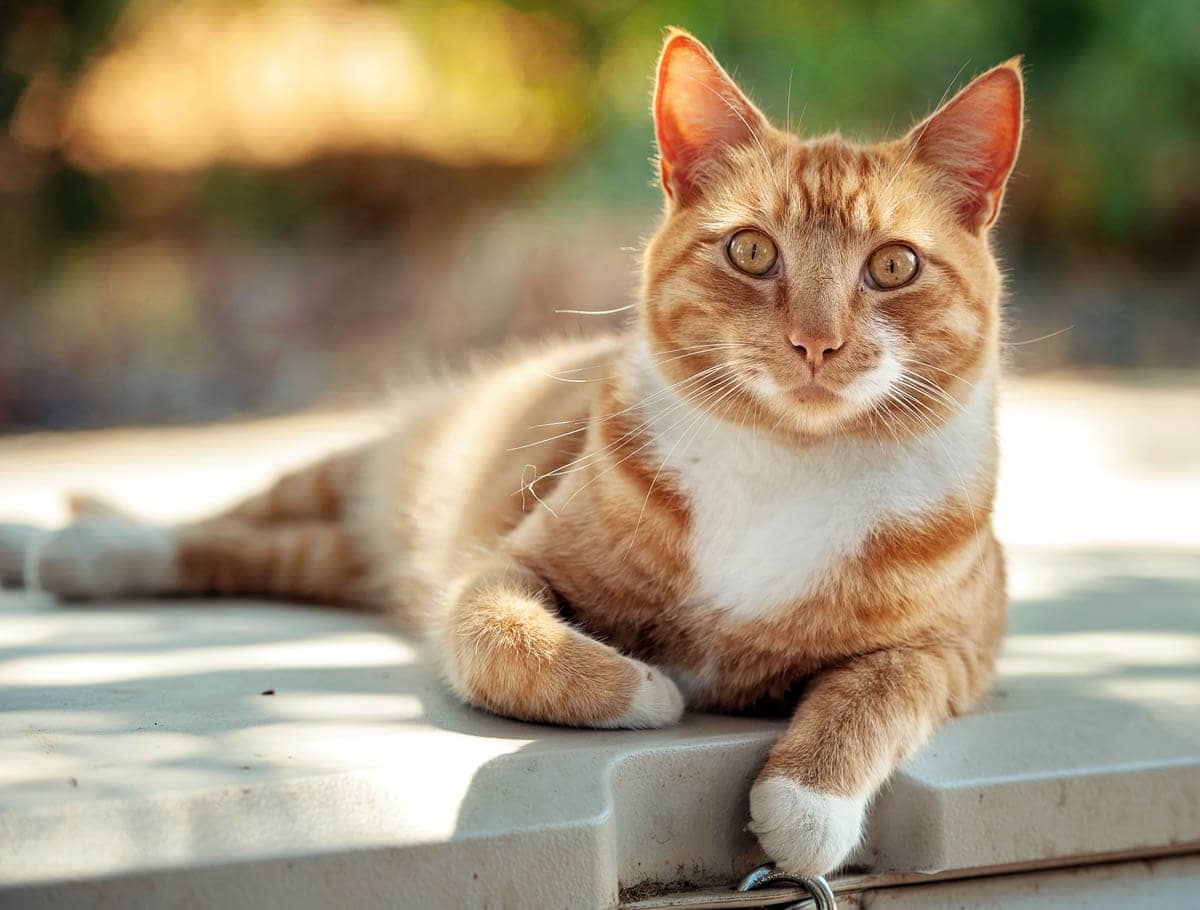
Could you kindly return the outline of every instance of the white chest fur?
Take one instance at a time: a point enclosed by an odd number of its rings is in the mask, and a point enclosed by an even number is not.
[[[654,441],[652,461],[666,459],[663,471],[688,499],[692,510],[691,554],[696,578],[695,601],[743,620],[765,615],[776,607],[814,594],[841,560],[859,551],[871,530],[890,520],[921,515],[970,485],[993,459],[992,382],[981,380],[966,408],[937,432],[902,444],[888,441],[836,440],[803,450],[789,448],[747,428],[699,415],[670,391],[654,399],[647,415]]]

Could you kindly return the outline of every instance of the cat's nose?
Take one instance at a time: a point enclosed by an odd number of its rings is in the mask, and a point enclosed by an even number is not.
[[[824,362],[838,352],[844,346],[844,340],[839,333],[828,332],[824,333],[793,331],[789,333],[788,339],[794,350],[806,359],[807,363],[811,366],[814,372],[822,366]]]

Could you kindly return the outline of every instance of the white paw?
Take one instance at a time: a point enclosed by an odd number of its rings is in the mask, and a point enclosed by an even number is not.
[[[174,537],[168,529],[138,524],[118,518],[85,518],[44,537],[32,546],[26,564],[25,579],[27,586],[39,588],[64,598],[89,598],[166,593],[178,588],[178,577]]]
[[[750,791],[751,831],[756,834],[765,851],[782,871],[807,878],[826,874],[841,866],[860,840],[867,804],[866,800],[821,792],[798,784],[781,775],[758,781]]]
[[[47,532],[33,526],[17,524],[0,524],[0,586],[13,586],[18,587],[24,584],[24,567],[27,556],[35,541]]]
[[[663,727],[677,723],[681,718],[684,708],[684,700],[676,684],[662,671],[638,661],[632,660],[639,672],[640,680],[638,688],[628,709],[620,716],[610,721],[597,723],[596,727],[624,729],[639,729]]]

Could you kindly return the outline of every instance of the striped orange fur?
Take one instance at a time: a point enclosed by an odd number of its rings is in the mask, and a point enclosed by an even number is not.
[[[33,561],[40,583],[65,595],[251,592],[385,609],[431,640],[447,683],[472,705],[531,721],[593,726],[656,726],[677,721],[683,705],[724,712],[780,707],[796,712],[750,794],[751,826],[772,858],[791,873],[820,874],[844,862],[857,843],[868,801],[896,765],[946,718],[970,708],[987,688],[1004,626],[1004,562],[990,524],[995,481],[994,394],[998,374],[1001,277],[988,242],[1021,133],[1022,83],[1016,60],[985,73],[902,139],[864,146],[835,135],[806,139],[773,128],[698,41],[672,30],[660,59],[654,105],[666,210],[646,252],[639,320],[625,335],[545,345],[446,384],[416,390],[394,434],[301,471],[211,521],[174,529],[142,529],[117,516],[89,515],[50,539]],[[739,266],[731,239],[747,229],[749,257],[776,255],[761,275]],[[898,243],[882,281],[900,269],[907,282],[886,290],[869,262]]]

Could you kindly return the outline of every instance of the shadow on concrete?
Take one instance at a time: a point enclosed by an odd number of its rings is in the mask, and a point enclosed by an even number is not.
[[[454,751],[478,740],[503,741],[479,764],[458,800],[452,839],[469,839],[494,830],[545,830],[548,822],[601,828],[611,818],[618,835],[596,843],[628,880],[643,855],[693,855],[702,841],[718,851],[672,866],[671,880],[728,880],[761,858],[744,828],[748,787],[782,722],[752,718],[692,716],[677,728],[649,733],[570,730],[514,722],[462,706],[436,680],[417,650],[383,618],[340,611],[234,601],[62,608],[34,595],[0,593],[0,623],[8,630],[0,647],[0,737],[7,745],[0,762],[0,808],[30,808],[47,802],[134,797],[152,791],[242,787],[248,793],[260,783],[406,765],[406,731],[425,729],[446,735],[438,747]],[[997,684],[984,711],[1028,710],[1044,705],[1124,700],[1150,711],[1200,702],[1200,563],[1195,554],[1172,552],[1095,552],[1015,554],[1011,631]],[[651,858],[649,878],[665,874]],[[295,824],[311,824],[298,809]]]

